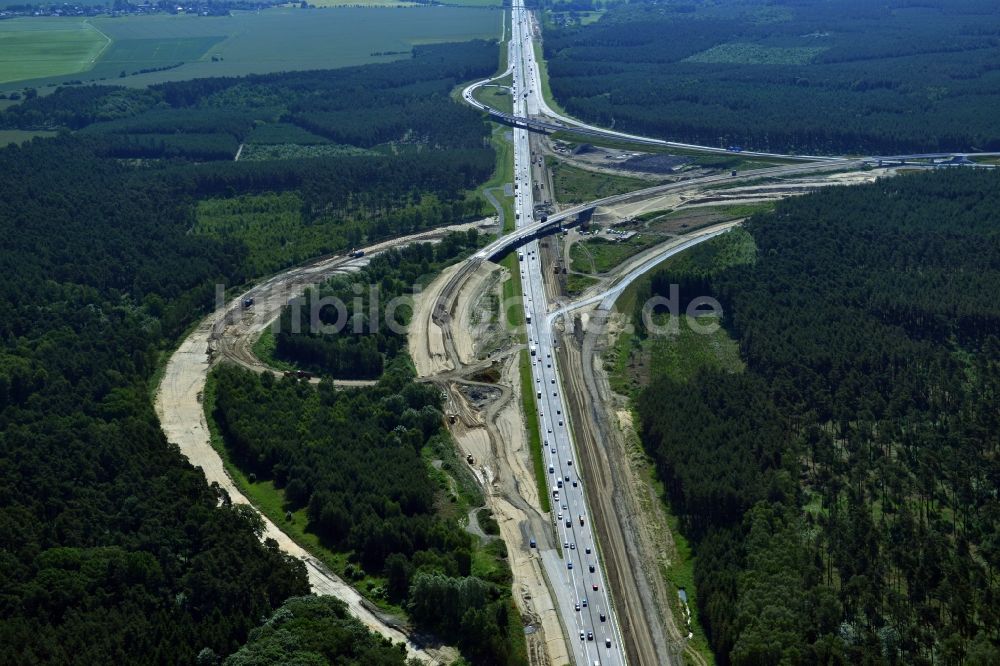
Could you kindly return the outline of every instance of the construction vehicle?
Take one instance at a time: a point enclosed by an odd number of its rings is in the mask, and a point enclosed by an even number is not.
[[[357,249],[350,251],[349,256],[352,258],[360,258],[364,256],[365,256],[365,254],[364,250],[355,250]]]
[[[474,465],[474,457],[470,454],[468,454],[466,458],[468,464],[470,465]]]
[[[253,297],[248,297],[243,300],[242,305],[243,308],[248,308],[254,305],[254,301],[255,302]]]

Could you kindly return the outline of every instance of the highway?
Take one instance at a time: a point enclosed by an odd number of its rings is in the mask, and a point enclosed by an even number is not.
[[[531,354],[532,383],[538,410],[548,487],[557,538],[556,549],[540,549],[539,554],[556,602],[575,664],[619,665],[626,663],[616,616],[605,581],[586,499],[586,479],[581,479],[573,440],[563,399],[551,329],[547,324],[548,305],[537,240],[530,240],[518,254],[527,332]],[[527,14],[522,5],[514,4],[509,58],[512,68],[515,113],[536,112],[537,82],[528,67],[531,42]],[[537,227],[533,215],[534,205],[528,130],[514,127],[515,223],[519,231]]]
[[[617,131],[589,124],[561,113],[551,108],[541,93],[541,76],[533,45],[534,15],[519,1],[512,5],[513,16],[524,22],[516,35],[523,62],[523,73],[531,87],[525,91],[513,91],[521,97],[527,92],[526,104],[520,108],[515,104],[514,113],[509,115],[480,102],[473,97],[472,92],[478,87],[509,74],[513,68],[513,57],[509,58],[510,65],[507,71],[495,77],[471,84],[463,90],[463,98],[470,105],[489,113],[499,119],[545,131],[566,130],[613,140],[626,141],[638,144],[719,154],[738,154],[744,156],[787,160],[821,162],[862,160],[867,161],[894,161],[947,159],[953,157],[1000,157],[1000,152],[968,152],[930,153],[884,156],[828,156],[801,154],[787,154],[756,151],[733,151],[727,148],[671,141]],[[548,123],[538,119],[541,115],[553,120]],[[512,31],[510,45],[514,47],[515,35]]]

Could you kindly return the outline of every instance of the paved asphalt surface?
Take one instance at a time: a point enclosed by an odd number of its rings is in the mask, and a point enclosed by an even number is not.
[[[540,553],[576,665],[616,665],[625,663],[620,634],[603,575],[594,535],[591,529],[585,494],[585,480],[581,480],[574,464],[575,452],[562,395],[550,327],[546,325],[548,310],[537,241],[532,240],[518,252],[529,341],[532,357],[532,384],[537,402],[547,477],[558,548]],[[537,113],[540,95],[537,75],[533,60],[528,13],[518,1],[514,4],[509,59],[512,65],[515,114]],[[514,154],[516,211],[516,226],[530,228],[534,223],[529,141],[527,129],[514,128]]]

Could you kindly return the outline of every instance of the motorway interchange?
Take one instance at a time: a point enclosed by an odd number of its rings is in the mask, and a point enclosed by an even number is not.
[[[547,326],[548,305],[537,240],[531,240],[518,254],[531,363],[532,385],[535,390],[552,511],[560,548],[541,552],[544,569],[553,590],[561,619],[577,664],[625,664],[618,626],[598,558],[598,551],[588,514],[584,483],[574,465],[574,445],[560,384],[551,326]],[[513,5],[509,59],[512,69],[515,114],[538,114],[541,93],[532,44],[530,18],[522,4]],[[515,214],[517,228],[530,227],[534,222],[534,205],[529,138],[527,129],[514,128]]]
[[[529,131],[523,126],[513,128],[516,211],[516,230],[494,241],[452,275],[456,284],[486,259],[493,259],[523,243],[523,260],[516,263],[521,277],[529,349],[535,349],[531,359],[531,383],[538,410],[556,547],[546,547],[551,535],[536,539],[536,551],[544,569],[572,658],[575,664],[626,664],[626,648],[636,643],[635,625],[625,642],[618,619],[631,617],[626,609],[617,611],[606,580],[622,566],[603,567],[594,518],[606,517],[607,508],[594,517],[589,507],[586,476],[579,471],[580,456],[575,445],[558,368],[553,323],[570,310],[598,303],[605,310],[627,284],[662,259],[710,236],[691,238],[636,264],[605,292],[560,308],[549,308],[537,235],[594,206],[653,196],[669,191],[703,187],[721,180],[734,181],[727,174],[658,186],[562,210],[543,223],[535,220]],[[187,457],[204,468],[211,479],[224,484],[228,478],[210,443],[200,400],[209,364],[204,353],[216,324],[227,314],[222,310],[207,318],[172,358],[157,398],[157,411],[171,441],[178,443]],[[518,2],[513,4],[508,73],[513,74],[514,115],[520,117],[544,116],[616,139],[626,135],[590,126],[554,113],[542,98],[539,72],[533,51],[531,14]],[[406,639],[408,653],[420,660],[436,664],[444,656],[425,646],[416,645],[403,634],[364,608],[359,595],[319,565],[310,567],[310,584],[318,591],[353,600],[350,611],[371,628],[394,641]],[[823,163],[800,164],[750,172],[735,180],[852,168],[877,158],[829,158]],[[309,561],[307,554],[271,524],[268,532],[283,549]],[[462,94],[466,102],[481,109],[489,110],[473,98],[473,90],[484,81],[468,86]],[[919,156],[894,156],[896,160],[939,157],[944,155],[931,154]],[[291,272],[279,277],[293,285],[301,279]],[[671,657],[657,650],[657,664],[669,661]],[[381,248],[370,247],[369,255]],[[408,241],[398,238],[392,245]]]

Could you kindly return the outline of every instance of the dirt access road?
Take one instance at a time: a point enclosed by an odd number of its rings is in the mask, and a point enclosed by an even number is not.
[[[202,468],[209,483],[218,483],[235,503],[249,504],[248,499],[239,491],[225,469],[222,460],[211,444],[202,398],[208,373],[212,365],[220,356],[229,358],[260,371],[265,369],[250,353],[255,332],[259,334],[280,312],[281,307],[290,299],[304,292],[308,285],[317,284],[335,274],[359,268],[364,263],[349,257],[335,256],[287,271],[267,280],[222,306],[206,318],[182,343],[169,360],[155,399],[155,408],[165,435],[193,465]],[[395,642],[405,643],[408,655],[426,663],[448,663],[457,656],[452,648],[420,645],[390,621],[378,615],[369,602],[284,533],[270,520],[263,516],[265,526],[264,539],[274,539],[282,550],[305,562],[313,593],[334,595],[347,603],[351,613],[368,627]],[[451,231],[468,229],[468,224],[457,227],[438,229],[378,244],[364,249],[367,255],[421,241],[432,241]],[[246,313],[241,304],[246,297],[255,298],[254,313]],[[221,353],[209,355],[210,344]]]
[[[570,655],[552,595],[543,572],[540,551],[556,547],[550,514],[541,512],[519,395],[519,359],[523,345],[506,334],[496,317],[506,271],[495,264],[484,262],[473,265],[468,263],[448,269],[417,298],[408,334],[409,351],[421,379],[435,383],[445,395],[451,433],[462,457],[473,456],[473,470],[506,544],[513,577],[514,600],[527,624],[526,635],[530,663],[534,666],[559,666],[570,662]],[[538,548],[529,548],[529,538],[536,538]],[[450,288],[456,276],[463,278]]]

